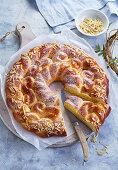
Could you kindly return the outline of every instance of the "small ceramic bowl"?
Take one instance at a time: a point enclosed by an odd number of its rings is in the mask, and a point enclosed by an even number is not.
[[[84,10],[79,13],[75,19],[76,26],[79,32],[80,32],[85,35],[90,36],[97,36],[102,34],[106,32],[109,25],[109,20],[107,16],[102,12],[98,10],[92,9],[86,9],[88,10]],[[104,26],[104,30],[98,34],[96,35],[86,34],[88,33],[83,32],[79,25],[80,25],[80,24],[85,18],[100,19],[102,22]]]

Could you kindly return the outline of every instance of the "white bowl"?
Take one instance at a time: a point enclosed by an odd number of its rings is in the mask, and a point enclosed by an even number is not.
[[[80,32],[85,35],[90,36],[97,36],[102,34],[107,31],[107,29],[109,25],[109,20],[107,16],[102,12],[98,10],[92,9],[86,9],[88,10],[84,10],[79,13],[75,19],[76,26],[79,32]],[[96,35],[94,35],[88,34],[82,31],[79,25],[80,25],[80,24],[85,18],[89,18],[96,19],[96,18],[101,20],[104,26],[104,30],[98,34]]]

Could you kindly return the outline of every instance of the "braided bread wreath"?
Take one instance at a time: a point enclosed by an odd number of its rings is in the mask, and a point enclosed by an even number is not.
[[[77,117],[82,121],[91,129],[97,134],[100,127],[103,123],[105,119],[109,114],[111,109],[107,102],[109,90],[109,82],[107,77],[102,68],[99,67],[95,60],[87,55],[82,49],[70,45],[64,44],[48,43],[31,49],[28,53],[22,54],[20,59],[13,65],[11,69],[7,75],[5,87],[6,98],[6,102],[8,106],[11,110],[16,121],[17,121],[27,130],[33,132],[41,137],[48,137],[56,135],[59,136],[67,136],[65,126],[61,111],[60,106],[58,95],[53,93],[50,89],[49,86],[52,82],[57,81],[61,81],[64,85],[64,89],[73,95],[66,99],[64,106],[69,110]]]

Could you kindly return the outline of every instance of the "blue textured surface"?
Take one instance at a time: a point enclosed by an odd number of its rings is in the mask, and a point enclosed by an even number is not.
[[[101,128],[98,135],[98,143],[94,144],[90,141],[88,142],[90,150],[90,158],[85,167],[82,165],[83,159],[82,148],[81,150],[80,142],[72,146],[60,148],[48,148],[40,152],[35,148],[31,145],[20,139],[10,132],[5,126],[0,119],[0,170],[54,170],[79,170],[83,169],[92,170],[117,170],[118,168],[118,116],[117,112],[118,108],[115,109],[117,110],[113,110]],[[52,32],[52,31],[38,11],[35,1],[31,0],[18,0],[20,1],[15,0],[9,1],[11,0],[0,0],[0,37],[7,32],[15,29],[16,24],[22,21],[29,22],[35,34],[39,35],[43,33],[48,34]],[[17,51],[19,47],[19,40],[12,36],[9,36],[6,40],[0,43],[0,64],[5,65],[9,59],[11,55]],[[93,38],[87,38],[78,33],[77,30],[74,30],[78,35],[84,38],[94,47],[98,43],[102,44],[105,40],[105,35],[102,36],[95,39]],[[98,147],[103,147],[99,143],[100,140],[104,144],[109,144],[108,149],[108,154],[104,154],[103,156],[98,156],[95,148]],[[118,17],[113,15],[110,20],[115,22],[118,18]],[[93,144],[95,146],[93,149]]]

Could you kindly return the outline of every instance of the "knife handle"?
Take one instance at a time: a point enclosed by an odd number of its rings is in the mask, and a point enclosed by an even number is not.
[[[74,125],[74,127],[78,136],[79,139],[82,147],[84,158],[85,163],[88,159],[89,157],[89,149],[85,136],[80,127],[78,122],[75,122]]]

